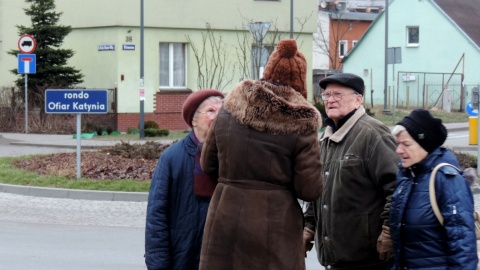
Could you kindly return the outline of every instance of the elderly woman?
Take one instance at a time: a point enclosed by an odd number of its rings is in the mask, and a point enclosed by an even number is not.
[[[322,191],[322,181],[318,132],[321,117],[317,109],[307,101],[307,63],[303,54],[298,49],[294,39],[279,41],[277,48],[270,57],[264,71],[263,80],[245,80],[236,85],[226,97],[224,107],[212,125],[207,136],[201,157],[202,168],[206,174],[218,172],[219,179],[209,207],[202,246],[200,266],[200,270],[233,270],[276,269],[301,270],[306,269],[303,248],[303,214],[297,198],[307,201],[312,201],[319,197]]]
[[[401,158],[396,186],[390,210],[390,226],[394,249],[394,265],[392,269],[453,269],[472,270],[476,269],[478,260],[477,255],[473,213],[474,209],[473,197],[468,184],[462,176],[462,172],[450,166],[440,167],[435,176],[435,189],[437,204],[444,219],[443,226],[439,221],[433,211],[429,196],[429,180],[433,168],[440,163],[448,163],[460,168],[455,155],[446,148],[441,147],[447,137],[447,131],[441,120],[432,116],[429,111],[419,109],[413,111],[399,122],[392,130],[398,145],[396,152]]]

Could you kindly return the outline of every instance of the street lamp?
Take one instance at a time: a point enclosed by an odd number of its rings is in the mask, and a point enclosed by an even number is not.
[[[248,24],[250,31],[254,37],[257,45],[255,52],[256,56],[256,61],[257,61],[254,65],[254,69],[256,75],[257,73],[259,77],[253,79],[258,79],[262,77],[263,75],[263,68],[262,64],[263,40],[265,37],[268,31],[271,24],[271,22],[253,22]]]

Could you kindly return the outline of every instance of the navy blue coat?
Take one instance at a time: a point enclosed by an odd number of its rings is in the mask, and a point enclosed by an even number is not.
[[[444,220],[443,227],[439,222],[432,209],[429,197],[429,178],[434,167],[439,163],[446,162],[460,168],[455,155],[446,148],[437,148],[419,163],[407,169],[400,167],[398,174],[396,187],[390,209],[390,225],[395,254],[393,269],[427,269],[434,270],[449,269],[475,270],[478,263],[473,213],[474,209],[473,196],[467,183],[459,171],[449,166],[443,166],[437,172],[435,182],[436,199]]]
[[[199,197],[194,194],[193,187],[194,157],[197,152],[197,148],[188,135],[186,137],[167,148],[160,157],[153,176],[148,200],[146,226],[145,239],[145,260],[148,270],[164,269],[187,270],[198,269],[204,227],[210,199]]]

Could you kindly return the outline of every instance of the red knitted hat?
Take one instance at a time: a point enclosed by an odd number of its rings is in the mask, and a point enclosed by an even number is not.
[[[280,41],[277,46],[277,48],[270,56],[263,74],[263,79],[275,83],[279,83],[286,86],[290,86],[298,92],[303,95],[304,98],[307,98],[306,76],[307,72],[307,64],[304,55],[297,49],[297,45],[295,39],[286,39]]]
[[[217,90],[211,89],[206,89],[204,90],[200,90],[193,93],[189,95],[183,105],[182,110],[182,114],[183,118],[187,124],[191,127],[192,127],[192,123],[193,117],[200,104],[209,97],[216,96],[223,98],[224,98],[224,94]]]

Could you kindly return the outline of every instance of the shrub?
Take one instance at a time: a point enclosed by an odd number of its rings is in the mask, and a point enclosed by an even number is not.
[[[109,125],[106,129],[107,134],[110,135],[112,134],[113,130],[114,129],[110,126]]]
[[[149,128],[148,128],[144,130],[145,137],[156,137],[158,133],[159,129]]]
[[[139,130],[135,128],[132,127],[128,127],[126,132],[128,133],[126,134],[138,134],[139,132]]]
[[[166,136],[170,135],[169,134],[169,130],[167,129],[155,129],[151,128],[153,129],[145,129],[145,136],[148,137]]]
[[[325,106],[323,102],[316,102],[314,105],[320,113],[322,118],[322,127],[326,127],[328,125],[325,122],[325,121],[328,117],[326,113]]]
[[[168,136],[169,134],[169,130],[167,129],[159,129],[158,132],[158,136]]]
[[[162,153],[167,147],[171,145],[171,143],[164,144],[157,142],[152,141],[148,141],[143,144],[136,143],[134,144],[130,144],[126,142],[122,141],[122,142],[115,145],[111,147],[99,150],[103,152],[107,152],[112,155],[119,155],[125,158],[129,158],[134,159],[138,158],[147,159],[158,159]]]
[[[85,125],[84,129],[83,131],[87,133],[90,133],[96,130],[96,128],[94,124],[90,122],[87,122]]]
[[[145,121],[144,125],[144,129],[159,129],[159,125],[154,121]]]
[[[97,135],[100,136],[103,134],[103,127],[101,126],[97,126],[95,130],[96,130]]]
[[[457,158],[459,162],[459,164],[463,169],[471,167],[473,168],[477,168],[477,157],[471,154],[458,152],[454,151],[451,149],[449,149],[453,151]]]

